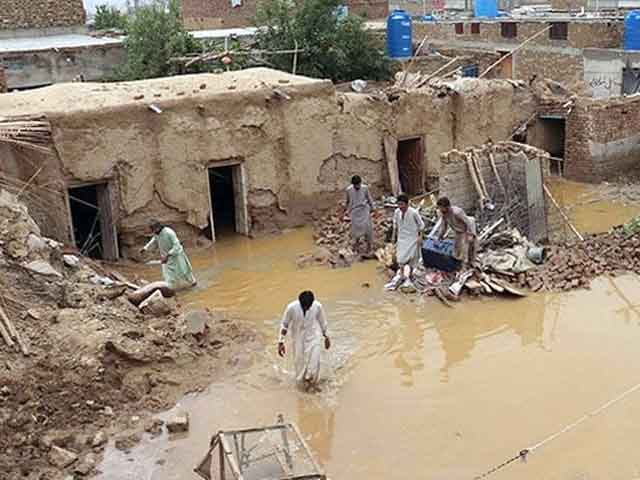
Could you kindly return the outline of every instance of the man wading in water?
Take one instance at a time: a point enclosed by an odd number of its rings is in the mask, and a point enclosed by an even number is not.
[[[319,391],[317,386],[320,374],[322,343],[327,350],[332,346],[327,333],[328,327],[323,307],[319,302],[315,301],[314,294],[310,291],[304,291],[299,296],[297,301],[292,302],[286,307],[283,317],[278,344],[278,354],[282,357],[286,355],[285,337],[290,328],[292,332],[292,343],[295,367],[295,377],[297,385],[306,391]]]

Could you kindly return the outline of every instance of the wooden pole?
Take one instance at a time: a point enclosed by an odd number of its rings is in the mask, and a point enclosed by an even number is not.
[[[544,191],[560,214],[571,230],[580,241],[584,241],[584,238],[575,227],[571,222],[567,215],[564,212],[551,193],[546,184],[543,184]]]
[[[492,70],[504,60],[509,57],[513,55],[515,52],[519,50],[528,43],[553,27],[550,25],[528,38],[515,48],[495,62],[484,71],[478,78],[482,78]]]
[[[30,353],[26,345],[22,340],[18,332],[13,324],[7,316],[1,305],[0,307],[0,319],[3,320],[6,326],[9,333],[15,340],[18,344],[24,356],[28,356]]]
[[[415,53],[413,54],[411,59],[406,69],[403,73],[403,78],[399,88],[403,87],[409,72],[415,61],[415,59],[418,55],[423,47],[427,39],[427,36],[425,36],[419,45]]]
[[[296,75],[298,59],[298,44],[297,40],[294,39],[295,53],[294,51],[293,63],[292,74],[295,75]]]

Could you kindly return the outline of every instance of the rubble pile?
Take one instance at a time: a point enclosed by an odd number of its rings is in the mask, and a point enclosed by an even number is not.
[[[588,288],[591,281],[598,276],[608,274],[613,275],[626,272],[640,273],[640,230],[626,231],[624,227],[617,227],[609,232],[590,236],[583,242],[561,244],[549,248],[546,263],[518,278],[519,283],[535,291],[563,291],[581,288]]]
[[[79,255],[59,243],[44,237],[24,206],[15,196],[0,190],[0,368],[0,467],[2,479],[33,478],[62,478],[64,474],[80,476],[92,474],[107,437],[129,424],[133,412],[158,410],[172,405],[179,396],[199,383],[206,384],[211,379],[194,372],[184,375],[189,363],[201,359],[210,366],[206,369],[193,369],[212,375],[211,359],[232,354],[228,347],[251,340],[236,324],[205,311],[183,315],[174,299],[165,297],[161,287],[146,289],[153,294],[137,306],[127,298],[135,285],[99,263]]]

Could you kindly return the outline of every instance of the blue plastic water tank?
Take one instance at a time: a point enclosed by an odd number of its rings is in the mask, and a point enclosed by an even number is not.
[[[640,50],[640,10],[633,10],[626,15],[624,25],[624,50]]]
[[[398,60],[407,59],[412,56],[412,24],[411,17],[405,10],[393,10],[387,20],[387,50],[390,57]]]
[[[474,0],[474,16],[477,17],[496,18],[498,15],[498,11],[497,0]]]

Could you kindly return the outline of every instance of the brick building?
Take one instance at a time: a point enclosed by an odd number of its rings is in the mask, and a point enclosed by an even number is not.
[[[621,18],[580,19],[564,17],[553,17],[544,19],[510,20],[499,21],[495,20],[473,21],[468,20],[414,23],[414,42],[418,43],[426,36],[430,47],[436,50],[448,50],[448,55],[481,56],[491,52],[503,55],[507,54],[531,37],[538,34],[534,39],[503,62],[494,76],[524,80],[528,81],[535,77],[552,79],[570,86],[585,86],[585,63],[584,52],[588,49],[621,49],[624,26]]]
[[[250,26],[256,14],[258,0],[182,0],[182,15],[184,24],[187,29],[194,30],[241,27]],[[378,19],[385,18],[388,13],[388,0],[346,0],[346,4],[350,13],[358,14],[369,19]]]
[[[82,0],[0,0],[0,30],[35,29],[43,29],[57,27],[70,27],[84,25],[86,16]]]

